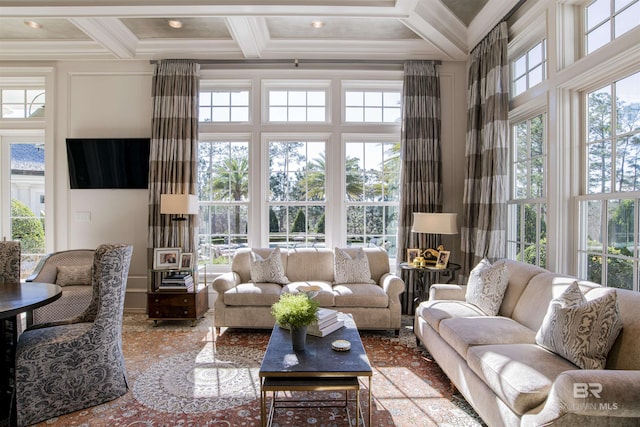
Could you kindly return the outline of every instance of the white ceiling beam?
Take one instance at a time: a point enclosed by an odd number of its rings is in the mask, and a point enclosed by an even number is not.
[[[44,7],[41,1],[31,2],[24,0],[23,1],[0,2],[0,15],[7,18],[28,16],[41,17],[109,17],[117,16],[138,17],[155,17],[222,16],[330,16],[347,17],[351,16],[378,17],[390,17],[401,18],[407,16],[407,0],[399,0],[399,8],[394,1],[374,1],[370,2],[358,1],[347,2],[337,1],[320,1],[314,4],[301,0],[297,3],[284,1],[245,4],[226,1],[219,4],[211,4],[212,2],[171,2],[174,4],[159,4],[155,2],[138,2],[139,4],[116,2],[112,5],[102,5],[96,2],[90,1],[74,2],[72,6],[67,2],[50,2]]]
[[[262,53],[262,59],[284,58],[315,59],[331,58],[336,59],[435,59],[441,58],[441,53],[423,40],[419,39],[412,40],[393,41],[383,40],[349,40],[345,41],[333,40],[272,40]]]
[[[487,4],[482,9],[470,24],[467,33],[467,42],[470,51],[489,33],[518,2],[520,0],[488,0]]]
[[[33,60],[34,57],[40,60],[106,59],[113,59],[113,53],[94,41],[46,41],[41,40],[33,41],[11,41],[3,40],[0,44],[0,57],[4,60]]]
[[[261,53],[268,41],[268,30],[264,18],[248,17],[230,17],[226,19],[227,26],[233,38],[236,42],[246,58],[253,59],[257,59],[261,57]]]
[[[441,54],[446,56],[451,60],[467,60],[468,48],[466,41],[466,34],[467,30],[463,23],[447,8],[438,0],[421,0],[415,4],[415,7],[408,17],[399,20],[426,41],[433,45]]]
[[[150,59],[183,58],[215,59],[219,58],[232,59],[244,59],[243,53],[239,48],[237,43],[232,40],[216,40],[214,44],[209,40],[179,39],[166,40],[146,39],[140,41],[137,51],[136,59]]]
[[[135,57],[138,40],[136,36],[117,18],[73,18],[69,20],[94,40],[102,45],[113,53],[118,59],[131,59]]]

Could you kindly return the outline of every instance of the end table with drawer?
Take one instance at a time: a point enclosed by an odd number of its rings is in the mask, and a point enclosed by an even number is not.
[[[154,327],[159,320],[191,320],[194,327],[197,320],[203,317],[209,309],[208,298],[208,283],[198,283],[197,279],[194,275],[194,291],[159,291],[156,285],[157,281],[161,281],[163,276],[170,273],[181,273],[183,272],[196,273],[192,270],[163,269],[150,269],[149,274],[147,296],[147,304],[148,318],[154,321]]]

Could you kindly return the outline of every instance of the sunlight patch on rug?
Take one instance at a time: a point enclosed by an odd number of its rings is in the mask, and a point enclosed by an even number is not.
[[[133,386],[133,392],[135,399],[144,405],[155,410],[173,413],[202,413],[217,410],[224,410],[245,404],[260,398],[259,368],[264,355],[263,351],[245,347],[217,347],[214,353],[213,345],[208,345],[201,350],[167,357],[154,364],[137,378]]]

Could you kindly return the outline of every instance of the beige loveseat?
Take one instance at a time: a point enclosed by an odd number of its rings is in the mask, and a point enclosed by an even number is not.
[[[420,304],[415,314],[414,329],[416,335],[453,383],[489,426],[536,426],[547,425],[570,426],[640,426],[640,293],[623,290],[616,290],[623,326],[606,360],[606,368],[601,370],[583,369],[536,344],[535,336],[542,323],[551,300],[557,297],[577,279],[553,273],[543,269],[516,261],[503,260],[508,268],[508,286],[497,316],[486,316],[476,307],[465,302],[465,286],[449,285],[432,285],[429,300]],[[580,288],[588,301],[607,291],[595,283],[577,280]]]
[[[392,329],[398,333],[401,326],[401,308],[399,295],[406,289],[403,280],[390,272],[388,253],[382,248],[365,248],[373,284],[360,283],[334,285],[334,252],[327,248],[299,248],[281,251],[282,266],[290,283],[285,285],[273,283],[252,283],[250,269],[250,248],[237,251],[232,262],[232,272],[226,273],[213,280],[213,287],[218,294],[215,304],[215,326],[220,327],[247,328],[272,328],[276,322],[271,314],[271,305],[277,301],[282,292],[296,293],[299,287],[305,285],[317,285],[322,289],[315,298],[321,306],[352,314],[358,329]],[[273,249],[252,249],[265,258],[269,256]]]

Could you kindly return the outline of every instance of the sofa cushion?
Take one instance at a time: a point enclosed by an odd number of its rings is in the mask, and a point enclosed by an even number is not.
[[[291,282],[318,281],[324,281],[332,283],[334,279],[333,264],[333,250],[329,248],[295,248],[288,251],[286,271],[287,276]]]
[[[286,285],[282,289],[282,293],[288,292],[289,293],[298,293],[300,287],[315,286],[321,287],[318,293],[313,299],[317,301],[321,307],[332,307],[335,303],[335,295],[331,283],[324,281],[305,281],[303,282],[292,282]]]
[[[494,316],[498,314],[508,282],[508,271],[503,261],[492,265],[487,259],[483,259],[470,273],[467,285],[466,297],[466,301],[477,306],[486,314],[490,316]]]
[[[421,303],[416,310],[415,315],[423,318],[435,331],[439,331],[440,323],[443,319],[469,317],[478,317],[486,315],[479,308],[471,304],[462,301],[440,300],[434,300],[432,301],[426,301]]]
[[[278,300],[280,296],[282,288],[280,285],[272,283],[244,283],[226,291],[224,294],[224,303],[228,305],[241,306],[270,306]]]
[[[522,415],[545,401],[553,383],[558,375],[565,371],[577,369],[576,366],[559,356],[535,344],[508,344],[504,345],[490,345],[470,347],[467,354],[467,362],[471,370],[490,387],[492,391],[518,415]]]
[[[56,284],[60,286],[79,285],[92,285],[92,267],[91,263],[86,265],[61,265],[57,266]]]
[[[590,301],[586,299],[579,288],[578,283],[574,282],[558,297],[550,302],[547,313],[536,336],[536,343],[560,355],[584,369],[602,369],[605,365],[607,356],[622,327],[615,289],[611,289],[606,294]]]
[[[510,317],[529,328],[537,331],[540,327],[545,316],[550,302],[553,298],[558,297],[570,285],[578,279],[574,277],[561,275],[556,273],[547,272],[533,276],[523,292]],[[579,281],[578,284],[583,292],[600,286],[594,283],[585,281]]]
[[[458,352],[462,357],[466,359],[469,346],[493,344],[535,343],[535,336],[536,332],[521,325],[509,318],[503,317],[472,317],[470,318],[453,318],[445,319],[440,322],[440,327],[439,331],[442,338]]]
[[[334,285],[333,290],[335,297],[335,307],[381,307],[383,308],[388,306],[388,296],[380,286],[376,285],[359,283],[361,284],[348,284]]]
[[[334,284],[365,284],[374,283],[371,279],[371,275],[368,258],[361,247],[356,249],[354,253],[349,253],[345,250],[336,247],[334,251]]]
[[[255,251],[251,251],[250,258],[250,267],[251,281],[255,283],[270,283],[285,284],[289,283],[289,280],[285,274],[285,272],[282,262],[280,250],[277,246],[269,255],[265,258]]]

